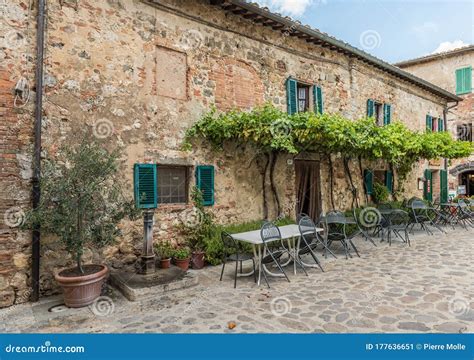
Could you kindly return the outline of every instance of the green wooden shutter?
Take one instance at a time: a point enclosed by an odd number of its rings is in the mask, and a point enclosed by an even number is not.
[[[366,194],[371,195],[373,194],[373,171],[368,169],[365,169],[364,172],[364,182],[366,193]]]
[[[392,192],[393,194],[393,175],[392,171],[387,170],[386,172],[385,170],[385,185],[391,194]]]
[[[426,130],[431,132],[432,130],[432,117],[430,115],[426,115]]]
[[[157,169],[156,164],[134,164],[134,187],[135,203],[137,208],[146,209],[153,208],[157,208]]]
[[[214,205],[215,200],[214,199],[214,166],[208,165],[201,165],[196,167],[196,185],[201,192],[203,197],[203,205],[210,206]]]
[[[443,132],[444,130],[444,123],[442,118],[438,118],[438,132]]]
[[[387,125],[391,123],[391,105],[389,104],[384,104],[384,125]]]
[[[424,199],[430,201],[432,201],[432,195],[433,191],[432,186],[432,174],[431,170],[427,169],[426,169],[424,173],[424,176],[426,180],[424,184]]]
[[[369,117],[373,117],[375,114],[375,104],[374,100],[370,99],[368,99],[367,102],[367,116]]]
[[[470,66],[471,67],[466,67],[461,69],[457,69],[456,72],[456,94],[463,94],[470,93],[472,90],[472,67]]]
[[[293,79],[288,77],[286,85],[287,91],[287,111],[290,115],[294,114],[298,112],[297,90],[297,84],[296,80]]]
[[[447,171],[445,170],[440,170],[440,202],[443,203],[447,203],[448,201],[448,182]]]
[[[323,114],[324,111],[323,106],[323,98],[322,89],[320,86],[314,85],[313,88],[313,94],[314,108],[314,112],[318,114]]]

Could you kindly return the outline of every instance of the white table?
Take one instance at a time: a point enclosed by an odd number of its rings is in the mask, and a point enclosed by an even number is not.
[[[260,285],[262,270],[272,276],[280,277],[285,275],[278,273],[274,273],[267,269],[265,265],[262,264],[261,260],[266,256],[261,237],[260,230],[251,231],[230,235],[236,240],[245,242],[252,245],[254,256],[258,264],[259,270],[258,285]],[[290,251],[293,251],[296,257],[300,246],[300,233],[298,225],[294,224],[292,225],[287,225],[279,227],[282,239],[288,241]],[[242,276],[249,276],[253,274],[253,269],[251,272],[240,275]],[[317,233],[325,230],[320,228],[316,228]],[[296,262],[294,262],[294,272],[296,275]],[[287,265],[291,259],[291,257],[287,263],[281,265]],[[278,239],[271,241],[279,241]]]

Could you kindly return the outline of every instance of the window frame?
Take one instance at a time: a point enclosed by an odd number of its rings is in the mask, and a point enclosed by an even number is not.
[[[472,143],[473,141],[473,124],[471,123],[464,123],[456,125],[457,140],[462,141],[468,141]],[[468,129],[467,133],[466,131],[459,130],[463,127],[467,127]],[[464,136],[460,136],[463,135],[464,133]]]
[[[305,84],[297,81],[297,113],[311,111],[310,106],[310,101],[311,85]],[[300,109],[300,101],[304,101],[303,100],[305,101],[305,108],[302,112]],[[305,96],[305,98],[300,98],[300,90],[304,90]]]
[[[455,71],[455,89],[456,95],[463,95],[472,93],[472,66],[462,66],[464,67],[457,68]],[[464,71],[468,71],[470,75],[469,80],[469,88],[468,86],[467,88],[468,84],[464,84]],[[458,72],[461,72],[461,78],[463,83],[460,85],[465,85],[463,86],[459,86],[459,90],[458,87]]]
[[[189,189],[191,173],[191,166],[186,165],[164,164],[156,164],[157,170],[157,202],[158,206],[177,205],[189,205]],[[185,202],[161,202],[160,187],[161,182],[160,181],[160,173],[164,170],[169,169],[184,169],[185,173],[185,181],[184,188],[185,192],[184,194],[185,198]]]

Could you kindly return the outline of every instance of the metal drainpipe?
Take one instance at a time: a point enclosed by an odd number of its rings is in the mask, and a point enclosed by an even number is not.
[[[37,44],[36,77],[35,121],[34,128],[34,147],[33,168],[32,191],[32,203],[33,209],[38,208],[40,201],[41,158],[41,141],[42,119],[43,83],[44,42],[45,4],[45,0],[38,0],[37,31]],[[32,301],[39,301],[40,267],[40,227],[38,226],[32,231],[32,295],[31,297]]]
[[[448,131],[448,125],[447,118],[449,110],[458,106],[459,102],[457,100],[454,105],[450,106],[445,106],[443,112],[443,119],[444,127],[445,131]],[[448,161],[445,157],[444,162],[444,168],[447,172],[448,168]]]

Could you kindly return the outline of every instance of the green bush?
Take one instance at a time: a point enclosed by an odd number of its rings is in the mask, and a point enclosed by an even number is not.
[[[214,265],[221,264],[225,253],[221,238],[221,233],[224,231],[230,234],[232,234],[256,230],[261,229],[262,221],[257,220],[238,224],[222,225],[216,225],[210,238],[205,239],[205,246],[206,260],[209,264]],[[276,221],[277,226],[282,226],[295,223],[291,218],[283,218]],[[250,244],[240,241],[243,251],[248,252],[252,252],[252,247]]]
[[[387,202],[389,197],[389,192],[388,188],[384,185],[379,183],[374,183],[374,189],[373,193],[374,201],[378,204]]]

